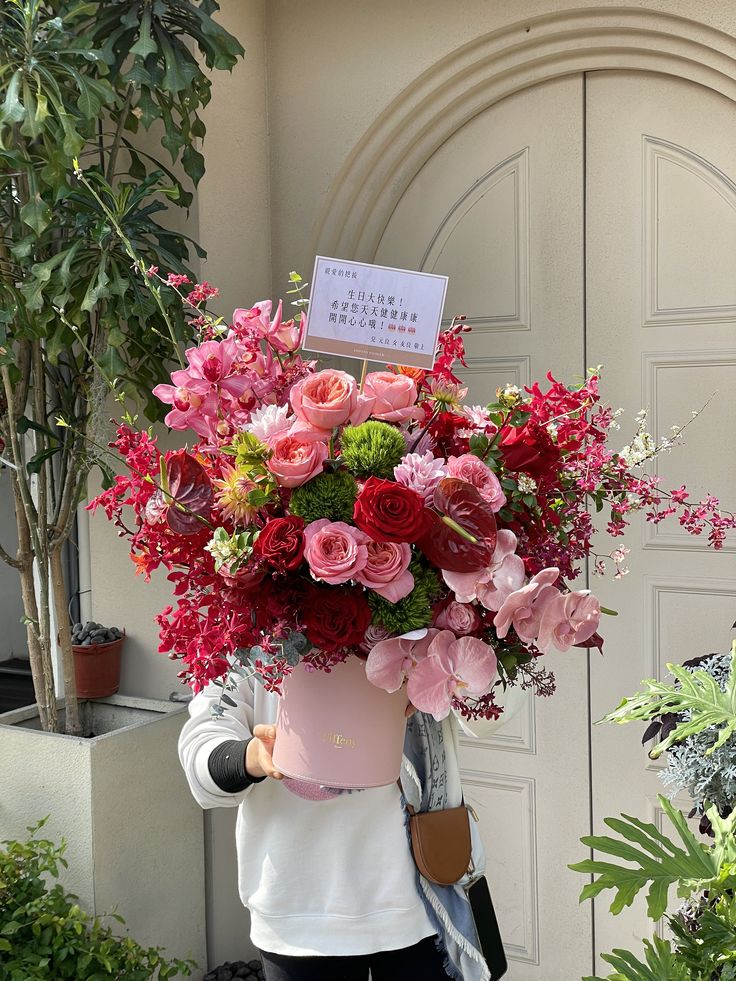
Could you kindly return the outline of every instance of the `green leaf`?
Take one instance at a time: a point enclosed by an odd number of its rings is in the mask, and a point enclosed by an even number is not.
[[[198,184],[205,172],[205,164],[203,155],[190,144],[185,147],[182,156],[182,164],[187,175],[191,178],[195,185]]]
[[[581,900],[596,896],[605,889],[612,889],[615,893],[610,909],[614,916],[631,904],[640,891],[649,886],[647,895],[648,915],[655,921],[665,913],[670,887],[677,883],[681,897],[699,888],[707,888],[707,884],[717,878],[719,873],[719,858],[716,852],[696,839],[681,813],[666,798],[659,796],[659,804],[676,830],[685,848],[675,844],[654,825],[623,814],[621,819],[609,818],[604,822],[624,840],[603,836],[587,836],[581,839],[582,843],[604,854],[631,863],[634,867],[593,859],[587,859],[569,867],[574,871],[599,876],[582,889]],[[736,814],[728,826],[733,830]]]
[[[617,973],[608,976],[608,981],[691,981],[691,975],[668,941],[655,936],[652,941],[644,940],[646,962],[641,961],[628,951],[615,948],[611,954],[601,954],[604,961],[614,967]],[[586,977],[582,981],[602,981],[602,979],[595,977]]]
[[[22,71],[16,70],[12,76],[7,88],[6,94],[0,112],[0,123],[5,122],[14,123],[19,122],[24,119],[25,114],[25,110],[19,99],[22,77]]]
[[[151,10],[149,6],[145,6],[141,20],[139,38],[136,42],[130,49],[130,54],[136,55],[144,59],[149,55],[158,52],[158,47],[151,34]]]
[[[736,640],[732,648],[731,671],[726,689],[722,691],[713,677],[704,670],[690,671],[678,665],[668,664],[667,668],[675,678],[675,684],[668,684],[651,678],[643,682],[645,689],[632,697],[624,699],[619,706],[602,720],[622,724],[632,721],[650,720],[666,713],[688,713],[688,717],[680,720],[670,734],[650,751],[651,758],[657,758],[672,745],[711,727],[722,727],[716,743],[705,752],[709,755],[731,738],[736,728]]]
[[[49,225],[53,217],[51,210],[46,202],[37,194],[20,209],[20,216],[23,222],[31,228],[39,236],[48,225]]]

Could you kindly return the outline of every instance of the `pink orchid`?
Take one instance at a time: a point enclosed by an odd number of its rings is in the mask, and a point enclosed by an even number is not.
[[[438,721],[446,718],[451,709],[453,698],[485,694],[497,672],[497,658],[492,648],[476,637],[457,637],[449,630],[442,630],[432,639],[428,649],[428,655],[417,662],[409,671],[407,685],[407,694],[412,704],[419,710],[433,715]]]
[[[457,601],[461,603],[468,603],[478,600],[488,610],[497,611],[509,595],[523,585],[525,577],[523,560],[515,554],[517,543],[517,536],[508,529],[500,529],[497,534],[497,541],[490,566],[478,573],[458,573],[443,571],[443,577],[446,583],[455,593]]]
[[[431,628],[425,631],[417,631],[409,634],[380,641],[373,646],[366,660],[366,676],[371,683],[389,692],[397,691],[405,681],[407,676],[419,661],[426,658],[432,640],[440,631]],[[421,637],[416,636],[421,633]]]
[[[552,646],[563,652],[590,639],[598,628],[601,613],[600,602],[588,589],[564,594],[558,592],[546,605],[543,612],[537,644],[538,648],[547,654]]]
[[[504,638],[512,625],[521,642],[528,644],[534,642],[538,636],[545,607],[559,592],[553,584],[559,576],[559,569],[553,567],[544,569],[537,573],[528,584],[513,592],[507,597],[494,619],[494,625],[499,638]]]

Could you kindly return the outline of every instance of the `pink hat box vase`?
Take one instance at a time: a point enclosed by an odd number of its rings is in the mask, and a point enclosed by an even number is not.
[[[364,661],[355,655],[328,671],[308,669],[301,661],[284,681],[278,709],[273,760],[275,767],[286,776],[325,787],[347,789],[365,789],[393,784],[399,776],[406,723],[405,712],[408,703],[404,689],[391,694],[373,685],[366,677]]]

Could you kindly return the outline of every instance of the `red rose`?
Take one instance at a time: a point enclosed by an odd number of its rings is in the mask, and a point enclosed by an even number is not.
[[[322,650],[332,650],[339,647],[356,646],[362,642],[365,632],[371,621],[371,612],[366,599],[361,590],[341,587],[316,589],[309,595],[304,614],[306,634],[310,642]]]
[[[523,472],[535,477],[541,477],[551,470],[556,469],[561,454],[545,429],[530,420],[521,427],[503,427],[499,445],[503,455],[503,461],[507,470]]]
[[[261,531],[253,546],[254,555],[278,571],[284,573],[296,569],[302,561],[305,547],[304,533],[304,519],[298,516],[276,517],[269,521]]]
[[[428,517],[422,496],[410,488],[396,482],[371,476],[366,482],[359,494],[354,507],[353,520],[356,526],[378,542],[414,543],[424,535],[428,528]]]

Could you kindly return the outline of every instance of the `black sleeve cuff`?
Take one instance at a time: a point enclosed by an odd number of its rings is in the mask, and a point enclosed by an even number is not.
[[[266,777],[254,778],[249,775],[245,768],[245,755],[248,744],[253,737],[245,740],[228,740],[221,743],[211,752],[208,761],[208,768],[210,775],[217,786],[225,792],[234,794],[241,792],[254,783],[261,782]]]

